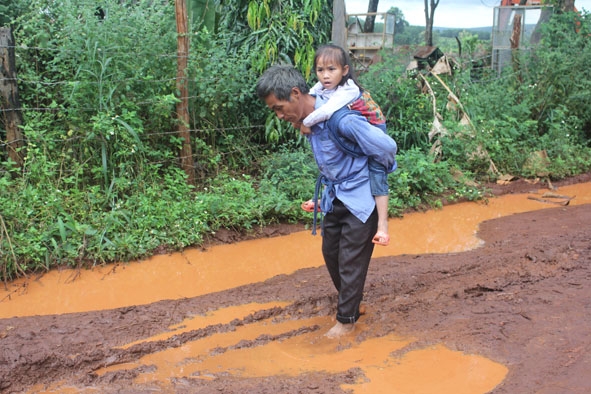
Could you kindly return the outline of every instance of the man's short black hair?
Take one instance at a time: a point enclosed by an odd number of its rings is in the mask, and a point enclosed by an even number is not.
[[[256,86],[256,92],[259,98],[264,99],[272,93],[278,100],[289,101],[293,87],[297,87],[302,93],[307,94],[309,91],[307,84],[301,72],[292,66],[288,65],[275,65],[267,69],[259,79]]]

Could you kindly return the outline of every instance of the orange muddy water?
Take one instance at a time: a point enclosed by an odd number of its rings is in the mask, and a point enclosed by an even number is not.
[[[326,339],[323,335],[334,323],[329,317],[314,317],[307,320],[277,322],[266,320],[190,342],[183,346],[150,354],[133,363],[116,365],[97,371],[98,375],[117,370],[128,370],[146,366],[135,381],[160,385],[165,392],[170,379],[191,375],[206,380],[221,372],[241,377],[290,376],[316,371],[337,372],[356,367],[362,370],[366,379],[341,387],[356,393],[486,393],[502,382],[508,371],[507,367],[477,355],[448,350],[443,344],[417,349],[410,346],[418,339],[393,335],[358,342],[344,337],[338,341]],[[16,281],[0,291],[0,318],[69,313],[145,304],[167,299],[182,299],[225,290],[251,283],[261,282],[276,275],[293,273],[298,269],[323,266],[320,250],[320,236],[313,237],[307,230],[284,236],[211,247],[207,250],[188,249],[180,253],[156,256],[143,261],[99,267],[79,272],[72,270],[51,271],[39,277]],[[403,218],[390,220],[391,246],[375,248],[374,257],[429,253],[454,253],[477,248],[482,242],[475,236],[480,222],[517,213],[557,207],[552,203],[531,199],[542,194],[532,194],[507,195],[484,202],[450,205],[440,210],[409,214]],[[282,300],[274,304],[242,304],[237,300],[236,305],[191,318],[141,342],[157,341],[192,330],[229,322],[257,311],[291,303],[296,300]],[[226,347],[267,334],[274,335],[295,330],[302,325],[318,325],[321,329],[279,341],[274,341],[252,348],[233,347],[224,353],[216,354],[211,349]],[[591,204],[591,183],[560,187],[559,194],[572,197],[570,205]],[[57,385],[52,388],[39,389],[32,392],[79,392],[74,389]],[[363,332],[364,326],[361,321],[357,330]]]

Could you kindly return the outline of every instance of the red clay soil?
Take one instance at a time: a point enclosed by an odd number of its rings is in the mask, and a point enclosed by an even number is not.
[[[395,256],[374,259],[368,275],[365,301],[370,312],[362,318],[367,327],[363,338],[383,336],[393,332],[422,339],[412,346],[420,347],[440,343],[451,349],[481,355],[507,366],[510,370],[505,380],[491,392],[498,394],[533,393],[590,393],[591,387],[591,205],[559,207],[514,215],[481,223],[479,237],[486,242],[481,248],[464,253]],[[189,299],[160,301],[152,304],[96,312],[0,319],[0,393],[26,392],[33,384],[62,382],[78,387],[98,387],[106,393],[131,393],[155,391],[158,387],[140,386],[133,382],[134,371],[97,375],[94,371],[105,366],[135,360],[161,349],[180,346],[190,341],[273,316],[276,320],[334,315],[335,295],[324,266],[300,271],[230,290]],[[340,374],[313,373],[294,377],[238,378],[227,375],[206,381],[181,377],[172,383],[176,393],[344,393],[339,384],[354,383],[362,372],[352,369]],[[168,340],[142,343],[123,350],[115,347],[165,331],[167,327],[195,314],[240,303],[273,302],[278,299],[298,299],[297,303],[284,308],[273,308],[230,323],[188,332]],[[492,186],[494,194],[525,192],[547,187],[516,180],[507,186]],[[555,186],[591,181],[587,174],[554,184]],[[271,236],[290,232],[293,227],[280,226],[267,229]],[[277,338],[263,338],[243,346],[256,346],[258,341],[269,341]],[[226,241],[239,239],[226,233]],[[305,281],[307,286],[294,286]]]

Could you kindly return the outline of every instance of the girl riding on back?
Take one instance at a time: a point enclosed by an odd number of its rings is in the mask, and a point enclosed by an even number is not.
[[[350,63],[348,54],[339,46],[329,44],[321,47],[316,51],[314,62],[314,69],[319,81],[310,89],[310,94],[320,96],[329,100],[305,118],[300,128],[300,132],[304,134],[309,133],[311,126],[329,119],[333,113],[346,105],[351,109],[359,111],[370,123],[386,132],[385,118],[380,108],[373,100],[367,91],[363,90],[357,82],[353,74],[353,69]],[[378,213],[378,230],[372,241],[376,244],[388,246],[390,238],[388,232],[388,195],[389,191],[387,169],[368,157],[368,164],[372,194],[374,196]],[[310,200],[302,204],[303,209],[310,212],[314,210],[314,201]]]

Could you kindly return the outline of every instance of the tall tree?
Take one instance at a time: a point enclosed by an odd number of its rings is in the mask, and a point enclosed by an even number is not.
[[[375,15],[368,15],[365,21],[364,28],[364,32],[369,33],[373,32],[374,31],[375,21]],[[375,13],[377,12],[379,0],[370,0],[368,6],[368,13]]]
[[[397,7],[391,7],[386,13],[395,15],[395,30],[396,34],[401,34],[403,33],[405,28],[409,26],[409,22],[405,20],[405,18],[403,12]]]
[[[561,10],[565,12],[573,12],[575,9],[575,0],[554,0],[556,4],[555,5]]]
[[[425,7],[424,11],[426,20],[425,35],[425,41],[427,46],[433,46],[433,26],[434,16],[435,10],[439,3],[439,0],[424,0]]]

